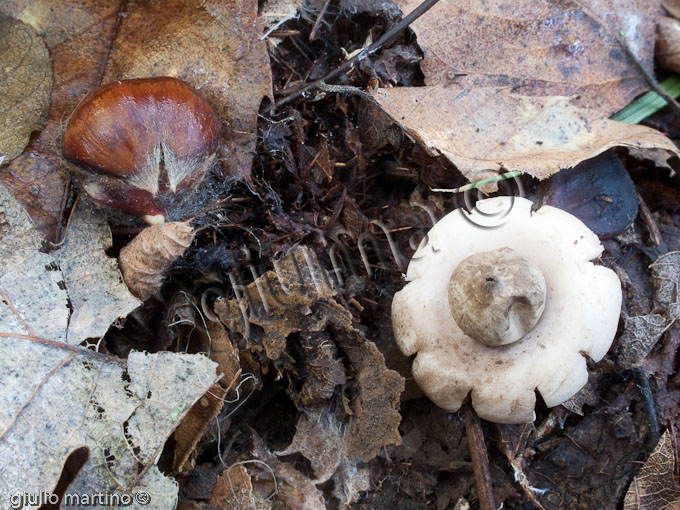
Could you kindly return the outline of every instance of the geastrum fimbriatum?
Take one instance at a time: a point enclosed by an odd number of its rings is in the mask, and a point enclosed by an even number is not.
[[[622,297],[620,282],[614,271],[592,262],[603,250],[598,238],[577,217],[549,205],[531,212],[531,201],[518,197],[497,197],[480,201],[471,213],[459,209],[445,216],[428,233],[409,264],[406,278],[409,283],[395,295],[392,307],[394,333],[400,349],[407,355],[417,354],[412,369],[415,380],[426,395],[442,409],[457,411],[469,394],[475,410],[481,418],[500,423],[533,422],[537,389],[548,406],[557,406],[572,396],[587,383],[586,356],[597,362],[605,355],[613,340],[617,329]],[[488,210],[506,210],[502,224],[488,229]]]

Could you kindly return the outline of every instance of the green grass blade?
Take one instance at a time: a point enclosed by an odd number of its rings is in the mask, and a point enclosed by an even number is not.
[[[611,117],[614,120],[627,123],[636,124],[655,113],[662,108],[667,105],[666,101],[654,91],[650,91],[637,99],[620,111]],[[673,98],[680,96],[680,76],[673,75],[660,84],[663,89]]]

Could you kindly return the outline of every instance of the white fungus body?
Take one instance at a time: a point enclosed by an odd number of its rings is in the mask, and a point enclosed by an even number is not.
[[[500,423],[519,423],[534,421],[535,393],[537,389],[548,406],[557,406],[572,396],[587,383],[586,355],[596,362],[608,351],[617,330],[622,297],[620,282],[613,270],[591,263],[603,250],[598,238],[577,218],[559,209],[547,206],[531,213],[531,201],[516,197],[497,197],[479,202],[472,213],[456,210],[446,216],[431,229],[412,258],[407,271],[407,285],[395,295],[392,307],[392,319],[396,340],[404,355],[417,354],[412,369],[415,380],[429,398],[445,410],[456,411],[470,393],[472,405],[481,418]],[[461,261],[476,253],[506,248],[511,248],[531,261],[542,272],[546,286],[545,307],[536,325],[521,339],[508,345],[488,346],[464,334],[452,316],[448,296],[450,277]],[[480,227],[489,218],[480,210],[509,210],[504,224],[491,228]]]

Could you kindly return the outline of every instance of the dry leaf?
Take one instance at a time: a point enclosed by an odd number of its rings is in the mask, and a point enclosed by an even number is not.
[[[131,293],[143,301],[147,299],[160,290],[163,281],[164,273],[178,257],[182,256],[193,240],[194,230],[188,222],[173,222],[150,226],[141,231],[132,241],[121,250],[119,260],[123,278]]]
[[[340,507],[345,508],[358,500],[361,492],[369,490],[370,486],[370,476],[367,468],[358,466],[347,454],[348,439],[346,426],[336,420],[334,414],[322,406],[317,406],[300,415],[296,427],[295,435],[291,444],[284,450],[275,453],[280,456],[299,453],[309,460],[315,475],[314,484],[321,484],[332,478],[334,487],[333,495],[340,501]]]
[[[317,406],[300,415],[296,425],[296,432],[290,445],[283,450],[275,452],[280,456],[291,455],[295,453],[299,453],[309,460],[315,475],[313,483],[320,484],[328,481],[341,463],[346,461],[345,434],[345,427],[343,423],[337,422],[333,414],[321,406]]]
[[[118,30],[103,83],[124,79],[163,75],[177,77],[193,85],[212,105],[221,121],[220,160],[226,174],[238,178],[249,178],[257,137],[256,121],[260,103],[265,96],[273,97],[269,60],[265,42],[259,39],[264,30],[257,16],[257,2],[253,0],[167,0],[162,2],[128,1]]]
[[[661,315],[655,314],[646,315],[625,318],[624,332],[619,340],[620,350],[619,363],[628,368],[639,366],[645,359],[656,344],[666,328],[667,322],[666,318]]]
[[[265,510],[271,508],[271,503],[254,494],[252,482],[245,465],[241,464],[237,464],[228,468],[220,474],[214,489],[210,502],[213,508],[236,510]]]
[[[680,319],[680,251],[674,251],[662,255],[653,263],[650,266],[652,281],[655,288],[655,300],[663,309],[666,316],[670,319]]]
[[[656,0],[585,0],[578,2],[546,2],[531,0],[504,2],[497,0],[469,0],[465,2],[440,2],[411,25],[425,54],[421,67],[425,75],[427,85],[455,85],[463,89],[486,87],[504,87],[525,96],[577,96],[573,105],[599,111],[608,116],[622,108],[648,87],[640,70],[625,53],[618,40],[621,34],[632,53],[652,71],[656,20],[660,2]],[[421,0],[398,0],[402,12],[410,12]],[[449,120],[453,123],[463,122],[463,117]]]
[[[7,163],[20,154],[28,143],[31,133],[41,128],[46,118],[52,85],[52,74],[50,57],[45,44],[33,28],[18,20],[0,15],[0,111],[3,115],[0,119],[0,165]]]
[[[20,19],[34,28],[43,39],[50,51],[54,78],[47,123],[37,137],[31,140],[27,150],[0,173],[0,179],[12,192],[22,204],[38,229],[53,243],[60,242],[62,235],[61,215],[68,179],[62,172],[63,161],[59,148],[58,138],[61,133],[63,120],[68,117],[83,96],[90,90],[98,86],[104,71],[110,47],[106,42],[110,40],[115,29],[119,7],[118,3],[107,0],[95,0],[84,2],[57,0],[38,0],[31,2],[0,2],[0,13]]]
[[[632,483],[624,499],[624,510],[680,510],[680,491],[674,476],[675,454],[671,434],[666,431]]]
[[[107,256],[105,251],[112,246],[111,231],[103,214],[80,201],[72,217],[67,237],[60,250],[53,253],[62,273],[73,312],[69,321],[67,342],[76,345],[85,338],[93,338],[98,339],[104,335],[111,324],[120,317],[125,317],[142,303],[132,295],[122,280],[117,261]]]
[[[660,17],[657,24],[657,42],[655,48],[655,57],[660,67],[676,72],[680,72],[680,23],[677,19],[666,17]]]
[[[306,475],[295,469],[291,464],[279,461],[277,457],[267,449],[263,441],[257,436],[255,432],[251,430],[252,451],[255,458],[265,463],[277,479],[278,490],[275,496],[276,500],[282,504],[284,509],[297,510],[327,510],[323,494]]]
[[[175,445],[173,468],[175,472],[187,471],[195,468],[195,452],[197,444],[201,440],[211,421],[218,416],[224,404],[224,399],[228,389],[224,388],[219,384],[214,384],[199,400],[192,408],[174,433]]]
[[[77,450],[86,449],[89,457],[68,488],[67,494],[87,494],[94,497],[98,491],[121,495],[144,491],[151,500],[145,507],[139,500],[128,508],[172,509],[177,501],[177,484],[161,474],[155,464],[165,441],[194,403],[216,380],[214,363],[205,357],[167,353],[147,354],[134,352],[125,360],[77,347],[84,338],[76,336],[102,329],[102,323],[90,328],[76,328],[66,336],[69,319],[68,283],[75,280],[75,270],[66,279],[52,255],[39,252],[43,238],[8,191],[0,185],[0,257],[4,261],[0,273],[0,365],[0,464],[3,468],[0,484],[0,507],[7,508],[19,495],[54,491],[67,457]],[[76,299],[72,304],[82,310],[83,302]],[[72,250],[65,260],[74,261]],[[63,508],[77,508],[66,503]]]
[[[673,143],[662,134],[648,127],[616,122],[605,118],[601,113],[572,106],[568,97],[532,97],[516,95],[506,88],[484,88],[468,89],[452,84],[447,86],[380,89],[373,96],[387,114],[417,140],[423,143],[431,152],[444,154],[471,182],[496,174],[502,163],[508,170],[521,170],[541,179],[547,178],[562,168],[570,168],[615,146],[670,150],[675,154],[680,153]]]

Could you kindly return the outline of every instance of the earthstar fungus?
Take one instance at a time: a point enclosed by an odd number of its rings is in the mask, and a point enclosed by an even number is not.
[[[603,250],[597,236],[575,217],[557,208],[546,206],[533,213],[531,201],[518,197],[498,197],[479,201],[471,214],[459,209],[447,215],[432,228],[412,258],[407,271],[407,285],[394,296],[392,318],[396,341],[405,355],[417,354],[412,369],[415,380],[429,398],[444,410],[457,411],[470,393],[472,405],[481,418],[500,423],[519,423],[534,421],[535,391],[539,391],[548,406],[556,406],[568,399],[584,386],[588,377],[585,355],[597,362],[606,354],[616,334],[622,298],[620,282],[613,270],[591,263]],[[491,226],[488,211],[507,211],[501,225]]]

